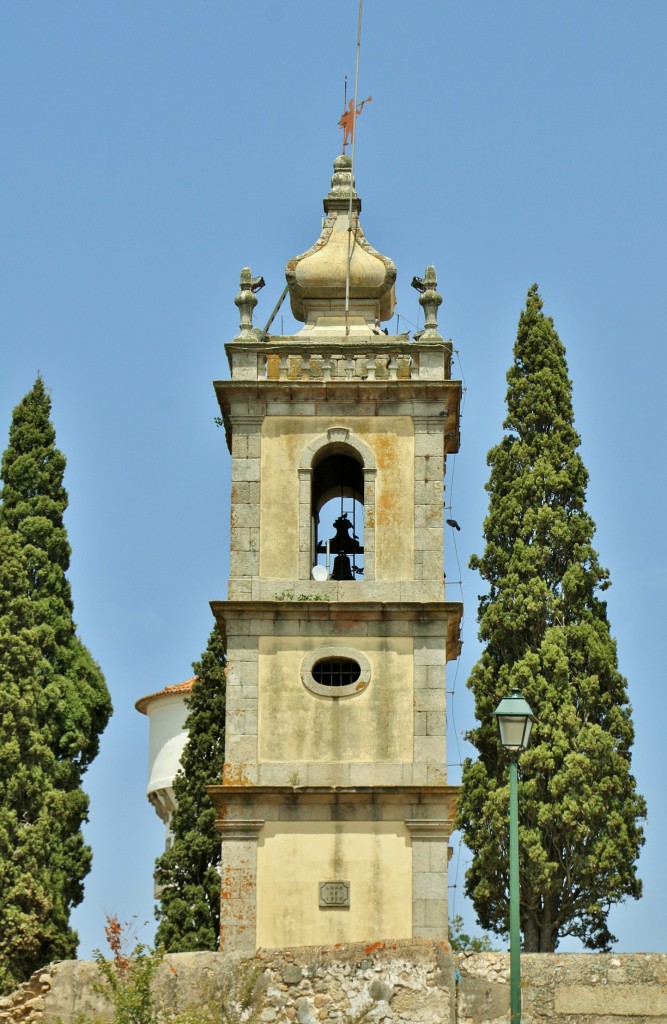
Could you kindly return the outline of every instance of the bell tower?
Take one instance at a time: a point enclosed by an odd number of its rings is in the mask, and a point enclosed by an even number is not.
[[[437,312],[441,301],[433,268],[416,280],[426,325],[415,339],[381,330],[394,311],[396,265],[369,245],[358,222],[362,204],[354,189],[350,157],[337,157],[320,237],[308,251],[287,262],[286,275],[292,313],[305,326],[293,336],[270,335],[252,325],[260,280],[244,268],[236,301],[241,317],[240,331],[227,348],[232,379],[214,383],[232,456],[231,555],[228,601],[212,601],[214,615],[227,640],[226,761],[221,785],[210,787],[222,840],[221,949],[228,950],[447,935],[447,863],[457,788],[447,785],[445,741],[445,665],[459,654],[461,604],[445,601],[443,483],[447,454],[458,450],[461,383],[450,379],[451,345],[438,333]]]

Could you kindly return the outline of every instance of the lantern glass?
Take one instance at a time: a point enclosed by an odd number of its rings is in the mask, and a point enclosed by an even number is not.
[[[501,701],[494,713],[496,717],[502,746],[511,753],[518,753],[526,749],[529,743],[532,729],[535,718],[529,705],[524,699],[520,691],[512,690],[509,695]]]

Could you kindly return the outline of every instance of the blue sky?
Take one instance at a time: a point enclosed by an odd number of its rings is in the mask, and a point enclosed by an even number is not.
[[[236,333],[238,276],[243,264],[266,278],[256,320],[264,323],[283,288],[285,262],[315,241],[340,135],[344,75],[354,82],[358,0],[236,3],[198,0],[5,0],[0,6],[0,88],[3,134],[0,175],[0,446],[4,448],[12,409],[40,373],[51,390],[58,444],[67,456],[68,530],[74,553],[70,573],[80,634],[106,672],[116,711],[88,780],[94,867],[75,918],[83,957],[102,944],[104,911],[148,922],[143,937],[152,935],[152,867],[164,839],[161,824],[146,801],[147,720],[132,707],[137,697],[188,677],[212,627],[208,600],[226,598],[230,466],[210,381],[228,375],[224,345]],[[501,437],[505,385],[520,308],[534,280],[566,346],[600,559],[610,570],[609,615],[635,714],[634,770],[650,810],[640,867],[645,897],[611,912],[619,950],[664,950],[666,809],[661,763],[667,716],[662,652],[667,564],[664,546],[665,445],[665,143],[667,6],[657,0],[562,0],[557,4],[471,0],[464,4],[365,0],[359,95],[373,97],[359,123],[355,168],[365,234],[398,267],[397,306],[403,329],[418,320],[419,305],[408,282],[432,262],[438,269],[441,331],[453,339],[466,388],[460,453],[448,470],[449,494],[461,532],[448,538],[447,577],[461,580],[465,608],[463,656],[450,670],[449,762],[455,783],[473,708],[465,681],[479,650],[475,632],[479,577],[465,569],[470,555],[482,549],[487,450]],[[462,892],[467,854],[457,848],[451,867],[451,908],[475,926]],[[285,306],[283,330],[293,328]]]

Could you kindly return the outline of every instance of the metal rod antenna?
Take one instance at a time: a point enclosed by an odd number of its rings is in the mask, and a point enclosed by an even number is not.
[[[352,226],[352,212],[354,181],[354,170],[356,135],[356,123],[358,96],[358,88],[360,57],[361,36],[363,5],[363,0],[359,0],[356,58],[353,117],[351,166],[350,189],[348,217],[348,247],[346,273],[345,312],[345,333],[349,336],[349,309],[350,287],[350,271],[353,245]]]
[[[268,320],[266,325],[264,329],[264,334],[268,333],[269,329],[271,326],[286,296],[288,290],[288,286],[286,285]]]

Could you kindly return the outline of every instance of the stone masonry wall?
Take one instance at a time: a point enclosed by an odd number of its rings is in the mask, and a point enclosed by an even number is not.
[[[521,960],[522,984],[522,1024],[628,1024],[667,1024],[667,954],[523,954]],[[507,954],[489,953],[459,956],[458,1024],[494,1024],[508,1020],[509,994],[509,958]]]
[[[168,955],[161,966],[154,986],[160,1020],[229,1001],[243,982],[256,977],[257,1009],[251,1020],[268,1024],[317,1024],[321,1021],[346,1023],[366,1021],[382,1024],[504,1024],[509,1020],[508,956],[504,953],[449,955],[444,944],[424,939],[366,945],[352,944],[331,948],[309,947],[260,951],[251,956],[198,953]],[[523,955],[522,960],[522,1024],[667,1024],[667,954],[614,954]],[[0,1000],[0,1024],[73,1024],[111,1019],[110,1008],[93,988],[100,975],[91,961],[69,961],[47,966],[11,996]]]

